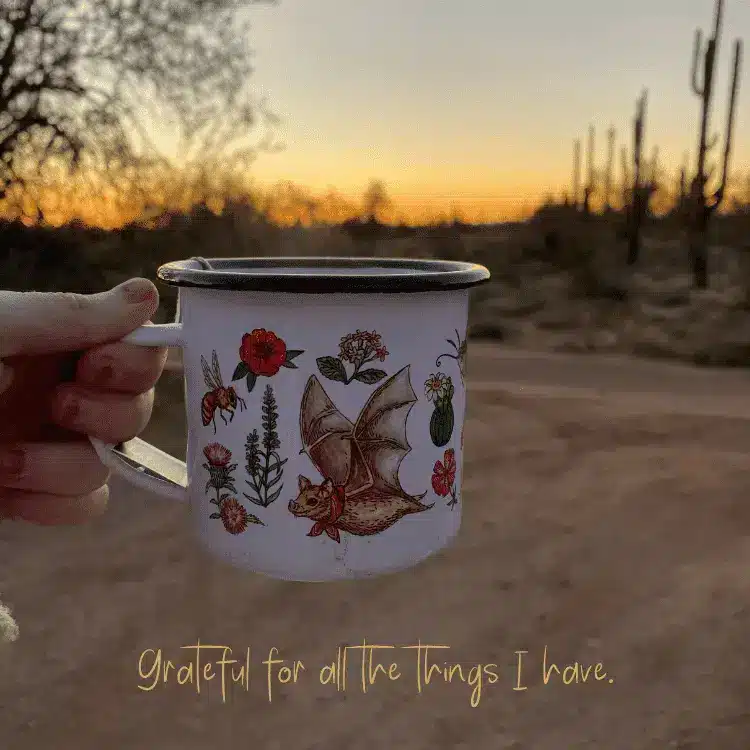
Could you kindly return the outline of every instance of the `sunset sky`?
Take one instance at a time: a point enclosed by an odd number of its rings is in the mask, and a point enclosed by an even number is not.
[[[283,120],[280,133],[287,150],[259,157],[254,174],[261,184],[286,179],[319,191],[330,186],[351,197],[359,196],[371,176],[385,180],[399,213],[412,218],[459,204],[468,217],[499,218],[533,204],[549,190],[559,195],[570,183],[573,138],[585,138],[590,121],[597,127],[598,161],[604,164],[606,129],[612,124],[618,128],[618,148],[629,134],[635,101],[643,85],[650,89],[646,151],[659,144],[664,165],[676,170],[688,148],[694,164],[699,102],[690,90],[689,71],[695,27],[712,28],[713,0],[630,0],[626,3],[597,0],[526,0],[520,4],[489,0],[281,0],[277,6],[252,9],[257,88]],[[750,41],[750,4],[745,0],[726,0],[724,31],[717,72],[714,126],[723,136],[733,40],[737,35]],[[750,84],[740,88],[734,162],[735,172],[750,171]]]

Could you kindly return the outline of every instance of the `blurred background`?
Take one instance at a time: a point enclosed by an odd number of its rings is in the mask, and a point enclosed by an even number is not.
[[[536,0],[508,9],[476,1],[460,5],[394,2],[247,3],[228,0],[91,3],[6,0],[0,21],[0,272],[8,288],[94,291],[136,274],[152,277],[160,263],[197,254],[225,256],[334,254],[466,258],[488,265],[494,282],[475,295],[471,333],[529,347],[569,351],[609,351],[674,358],[700,364],[738,365],[746,362],[746,310],[750,297],[750,123],[742,96],[742,37],[750,28],[750,7],[740,2],[666,0],[655,10],[644,0],[616,8],[589,0],[560,5]],[[163,316],[173,315],[174,291],[164,288]]]
[[[450,551],[400,577],[319,588],[258,579],[205,560],[192,548],[182,510],[118,487],[108,517],[85,529],[55,530],[0,526],[0,588],[21,623],[22,638],[5,659],[0,695],[0,745],[25,750],[47,747],[228,748],[241,730],[260,747],[449,748],[746,749],[750,744],[748,616],[747,470],[750,339],[750,100],[742,45],[750,30],[750,6],[742,0],[456,2],[344,0],[0,0],[0,278],[4,289],[95,292],[186,257],[321,255],[437,258],[476,261],[492,270],[492,282],[475,290],[471,305],[464,531]],[[172,686],[150,693],[138,692],[137,657],[143,648],[178,649],[196,638],[292,648],[313,662],[347,641],[451,643],[456,660],[501,662],[502,683],[473,710],[459,687],[439,684],[429,696],[400,683],[367,696],[328,694],[319,686],[287,692],[272,706],[240,694],[231,705]],[[516,649],[528,649],[536,661],[547,643],[566,661],[604,662],[616,677],[614,685],[544,685],[539,669],[528,692],[514,692]],[[155,415],[144,437],[177,456],[185,456],[181,364],[175,354],[157,389]],[[174,318],[176,291],[161,284],[160,322]]]

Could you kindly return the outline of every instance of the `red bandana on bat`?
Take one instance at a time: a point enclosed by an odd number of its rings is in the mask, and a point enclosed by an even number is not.
[[[335,524],[342,514],[345,498],[344,486],[334,486],[331,508],[328,518],[316,521],[307,536],[315,537],[321,535],[324,531],[333,540],[340,544],[340,536],[339,531]]]

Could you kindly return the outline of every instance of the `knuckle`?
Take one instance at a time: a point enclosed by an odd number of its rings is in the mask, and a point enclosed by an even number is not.
[[[68,317],[76,329],[79,338],[86,340],[95,336],[98,323],[95,316],[89,314],[93,311],[94,306],[90,296],[73,292],[56,292],[57,297],[60,301],[61,306],[63,310],[63,318]]]
[[[72,292],[58,292],[56,295],[62,306],[72,314],[77,315],[87,312],[90,308],[91,304],[89,296]]]
[[[60,304],[63,319],[68,318],[75,327],[80,338],[87,339],[93,336],[95,332],[97,321],[92,319],[91,313],[93,309],[92,299],[89,296],[72,292],[57,292],[55,295]]]
[[[152,389],[159,378],[161,373],[162,367],[161,361],[148,353],[145,353],[124,363],[121,368],[120,376],[123,382],[131,386],[135,389],[141,390]]]
[[[159,349],[141,348],[126,344],[116,344],[93,354],[86,359],[86,377],[92,379],[96,385],[113,387],[133,393],[140,393],[155,385],[162,373],[166,354],[162,355]]]

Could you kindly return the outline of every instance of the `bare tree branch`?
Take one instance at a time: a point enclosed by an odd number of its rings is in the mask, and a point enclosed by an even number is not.
[[[157,103],[173,114],[187,145],[201,143],[200,157],[209,162],[218,160],[234,142],[245,141],[258,122],[272,123],[264,102],[257,102],[248,84],[253,71],[246,10],[249,5],[275,0],[33,0],[2,0],[0,7],[0,199],[28,171],[55,159],[73,168],[82,164],[104,171],[127,166],[155,156],[144,125],[144,114]]]

